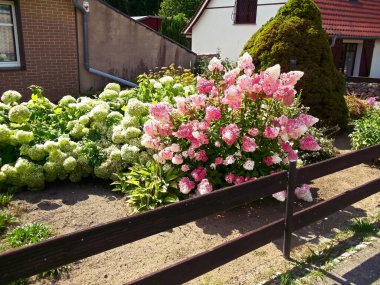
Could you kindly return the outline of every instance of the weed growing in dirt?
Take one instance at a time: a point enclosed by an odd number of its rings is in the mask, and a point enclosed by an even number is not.
[[[6,234],[6,239],[7,243],[9,243],[12,248],[17,248],[26,245],[32,244],[49,238],[53,235],[51,231],[48,226],[38,223],[33,223],[22,226],[17,227]]]
[[[355,234],[359,234],[376,233],[377,231],[376,227],[375,226],[369,219],[365,218],[357,218],[359,219],[355,219],[353,224],[350,227],[351,230],[354,231]]]
[[[290,285],[295,283],[295,280],[291,271],[289,271],[287,272],[282,275],[281,276],[280,284],[283,285]]]
[[[17,219],[12,215],[8,212],[4,211],[0,211],[0,233],[4,228],[13,223],[17,222]]]
[[[8,205],[11,201],[13,197],[13,195],[7,194],[1,194],[0,192],[0,207],[4,207]]]

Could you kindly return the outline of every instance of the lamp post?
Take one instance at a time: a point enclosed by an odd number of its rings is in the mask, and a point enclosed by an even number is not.
[[[296,57],[292,57],[290,60],[290,70],[293,71],[295,70],[297,64],[297,60]]]

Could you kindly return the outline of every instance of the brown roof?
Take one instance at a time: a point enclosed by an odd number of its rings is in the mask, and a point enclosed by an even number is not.
[[[332,35],[352,37],[367,37],[380,38],[380,0],[359,0],[355,1],[343,0],[315,0],[321,11],[323,26],[328,34]]]
[[[334,35],[346,37],[363,38],[380,38],[380,0],[318,0],[314,0],[320,8],[323,22],[323,26],[329,35]],[[202,15],[210,0],[205,0],[184,30],[184,34],[191,35],[193,27]]]

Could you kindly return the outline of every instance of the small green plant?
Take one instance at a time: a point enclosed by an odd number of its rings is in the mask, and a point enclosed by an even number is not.
[[[369,111],[368,115],[362,119],[356,121],[355,123],[354,132],[350,135],[352,143],[354,149],[360,149],[374,145],[379,144],[380,142],[380,109],[374,109]]]
[[[143,211],[153,209],[162,205],[179,201],[179,197],[183,196],[177,188],[177,182],[180,177],[180,173],[172,168],[168,169],[163,169],[163,167],[157,163],[152,161],[147,163],[147,165],[136,164],[135,166],[129,168],[128,172],[116,175],[117,179],[111,184],[115,186],[114,191],[120,191],[127,195],[128,203],[138,211]]]
[[[53,235],[49,227],[43,224],[37,223],[33,223],[17,227],[6,234],[6,242],[9,243],[12,248],[16,248],[31,244],[36,243],[49,238]]]
[[[291,271],[287,271],[286,273],[282,274],[280,282],[281,285],[289,285],[294,284],[294,279],[293,275]]]
[[[357,234],[377,233],[377,230],[374,224],[366,218],[357,218],[359,219],[355,219],[353,224],[351,225],[350,229],[356,233]]]
[[[6,227],[11,224],[17,222],[17,219],[12,215],[8,212],[4,211],[0,211],[0,232]]]
[[[13,197],[13,195],[9,194],[4,194],[0,193],[0,207],[4,207],[8,205],[11,201]]]

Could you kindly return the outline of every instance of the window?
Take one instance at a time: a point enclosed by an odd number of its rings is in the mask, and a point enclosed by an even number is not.
[[[352,76],[353,74],[355,63],[357,48],[357,43],[343,43],[343,51],[341,54],[340,62],[339,63],[339,67],[346,76]]]
[[[5,67],[20,67],[20,56],[18,39],[15,6],[13,1],[0,1],[0,68]]]
[[[255,24],[256,22],[257,4],[257,0],[236,0],[235,9],[235,24]]]

